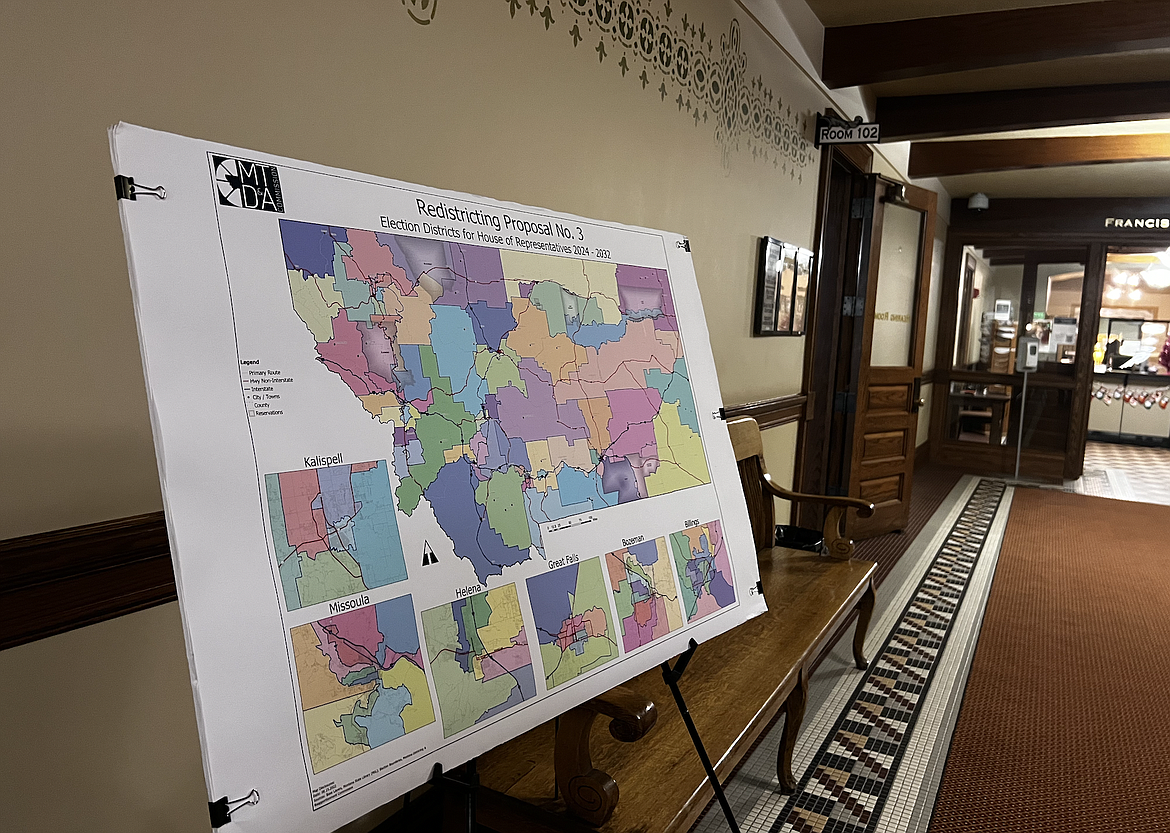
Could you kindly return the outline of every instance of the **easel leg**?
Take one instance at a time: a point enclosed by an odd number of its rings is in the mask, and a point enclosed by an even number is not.
[[[476,767],[476,759],[472,758],[465,766],[463,781],[443,771],[441,764],[435,763],[430,782],[441,792],[441,833],[475,833],[478,829],[476,799],[479,783]]]
[[[695,640],[691,638],[688,649],[680,656],[673,669],[667,661],[661,665],[664,680],[671,692],[693,742],[710,784],[721,807],[732,833],[741,833],[721,784],[706,752],[678,685],[683,674],[698,645]]]

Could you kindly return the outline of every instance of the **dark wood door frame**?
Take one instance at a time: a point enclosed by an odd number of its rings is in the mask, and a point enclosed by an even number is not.
[[[862,179],[872,171],[873,153],[867,145],[837,145],[823,148],[820,170],[815,235],[817,249],[815,278],[812,289],[811,315],[805,342],[802,390],[807,397],[804,418],[799,425],[795,456],[794,483],[797,491],[826,494],[828,459],[828,439],[833,413],[834,370],[836,366],[847,255],[851,228],[850,211],[857,180]],[[795,504],[795,521],[802,525],[820,529],[823,521],[821,508],[811,504]]]

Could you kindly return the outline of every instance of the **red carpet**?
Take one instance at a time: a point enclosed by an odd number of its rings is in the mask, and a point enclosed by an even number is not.
[[[1018,489],[1015,496],[969,679],[934,812],[930,833],[974,833],[1012,831],[1170,831],[1170,660],[1170,507],[1120,502],[1047,490]]]

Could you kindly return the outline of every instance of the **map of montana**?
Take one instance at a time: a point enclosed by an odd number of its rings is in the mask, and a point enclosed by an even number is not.
[[[435,714],[422,659],[412,598],[408,595],[293,628],[291,634],[310,760],[315,774],[434,722]]]
[[[537,575],[526,580],[536,626],[547,687],[551,689],[590,671],[617,657],[618,651],[600,561],[594,558]]]
[[[536,695],[535,679],[528,642],[515,584],[508,584],[424,611],[422,621],[431,670],[434,675],[445,737],[449,737],[491,718]]]
[[[280,226],[293,308],[312,336],[320,362],[342,380],[371,416],[392,428],[398,509],[409,517],[425,498],[459,557],[469,560],[481,582],[529,558],[533,547],[541,547],[540,523],[710,483],[690,381],[666,271],[282,220]]]
[[[269,517],[286,607],[290,611],[404,580],[407,575],[391,491],[386,460],[266,475],[265,480]]]

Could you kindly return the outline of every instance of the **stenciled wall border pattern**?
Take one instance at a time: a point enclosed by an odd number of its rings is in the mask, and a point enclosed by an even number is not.
[[[727,32],[716,37],[702,22],[676,12],[670,0],[662,0],[659,12],[652,10],[659,0],[559,0],[559,9],[553,13],[558,0],[496,0],[506,6],[513,20],[531,18],[546,31],[565,30],[574,48],[592,48],[601,64],[607,63],[644,90],[653,87],[661,103],[670,102],[698,126],[710,126],[728,164],[730,152],[750,151],[755,160],[770,164],[801,184],[805,169],[816,162],[816,154],[809,138],[812,112],[796,110],[766,85],[762,75],[748,76],[748,55],[742,50],[739,20],[733,18]],[[401,0],[411,19],[425,26],[435,21],[438,0]]]

